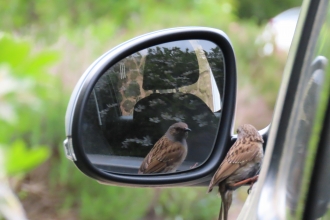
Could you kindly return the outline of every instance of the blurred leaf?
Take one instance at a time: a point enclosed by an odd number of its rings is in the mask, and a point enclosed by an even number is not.
[[[50,154],[50,149],[45,146],[40,146],[32,148],[27,147],[23,140],[18,140],[14,142],[13,142],[10,147],[8,147],[4,150],[5,154],[5,169],[9,176],[10,175],[28,171],[35,167],[44,161],[48,158]]]
[[[28,56],[31,49],[31,48],[28,42],[18,41],[13,38],[8,34],[7,34],[0,32],[0,46],[1,50],[0,57],[0,63],[7,63],[12,66],[15,67],[15,66],[19,66],[21,62],[23,62]]]
[[[257,21],[259,23],[264,22],[270,19],[274,16],[290,8],[296,7],[301,5],[302,1],[303,0],[276,0],[278,1],[270,0],[240,0],[238,1],[237,2],[237,10],[238,16],[242,19],[248,19]]]
[[[11,35],[0,32],[0,46],[1,50],[0,57],[0,63],[9,65],[13,69],[12,73],[16,76],[23,77],[50,77],[49,74],[45,74],[44,68],[49,66],[59,60],[59,53],[52,51],[42,51],[38,53],[32,53],[31,44],[26,41],[16,39]]]
[[[54,146],[58,144],[58,139],[63,133],[63,124],[59,123],[59,117],[63,118],[68,97],[63,95],[64,91],[61,87],[61,82],[57,75],[51,75],[45,70],[59,58],[59,53],[54,51],[44,50],[37,52],[32,52],[32,43],[24,40],[18,39],[9,34],[0,33],[0,47],[4,52],[0,52],[0,120],[3,124],[0,128],[0,142],[9,144],[12,140],[21,139],[29,146],[37,146],[41,145]]]
[[[25,60],[24,65],[22,65],[21,72],[29,73],[31,77],[32,76],[34,75],[37,77],[42,77],[40,76],[49,77],[49,74],[45,74],[44,68],[46,68],[53,64],[57,61],[59,60],[59,55],[57,52],[51,51],[43,51],[35,56],[31,56],[30,59]]]

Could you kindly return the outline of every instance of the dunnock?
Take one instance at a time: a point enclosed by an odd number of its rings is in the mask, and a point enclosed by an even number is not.
[[[187,155],[187,144],[186,139],[190,130],[187,124],[182,122],[178,122],[170,126],[164,136],[163,136],[156,142],[151,150],[147,155],[140,166],[138,173],[140,174],[157,173],[166,173],[175,172],[177,169],[185,159]]]
[[[257,181],[258,177],[257,175],[260,169],[264,153],[263,152],[263,138],[258,132],[256,128],[249,124],[245,124],[237,128],[237,139],[231,148],[210,182],[208,192],[211,192],[214,186],[219,185],[219,191],[222,201],[219,216],[219,220],[222,219],[227,220],[228,216],[228,211],[232,201],[232,191],[243,185],[251,184],[250,190],[253,183]]]

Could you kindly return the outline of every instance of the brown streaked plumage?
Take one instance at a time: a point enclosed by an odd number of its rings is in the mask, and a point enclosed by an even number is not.
[[[151,150],[145,158],[140,166],[138,173],[140,174],[155,173],[164,173],[175,172],[187,156],[188,147],[187,144],[186,139],[188,135],[188,131],[191,131],[186,123],[179,122],[170,126],[164,136],[163,136],[156,142]]]
[[[219,220],[222,219],[227,220],[228,216],[228,211],[230,207],[232,199],[232,191],[243,185],[251,183],[252,184],[257,180],[257,176],[256,176],[260,169],[263,157],[263,149],[262,145],[264,141],[262,137],[258,132],[256,128],[249,124],[245,124],[237,128],[237,134],[238,136],[236,141],[230,149],[225,158],[216,172],[213,177],[209,185],[208,192],[211,192],[214,186],[219,186],[219,191],[222,201],[219,216]]]

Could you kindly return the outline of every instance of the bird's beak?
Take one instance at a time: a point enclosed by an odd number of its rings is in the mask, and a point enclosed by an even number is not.
[[[185,131],[191,131],[191,129],[189,128],[185,128]]]

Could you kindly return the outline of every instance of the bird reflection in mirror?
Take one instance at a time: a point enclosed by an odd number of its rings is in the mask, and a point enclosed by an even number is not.
[[[232,199],[232,191],[243,185],[251,184],[248,193],[258,178],[257,174],[259,173],[263,158],[263,139],[254,126],[247,124],[245,124],[237,128],[237,139],[231,148],[210,182],[208,192],[211,192],[214,186],[218,186],[222,202],[219,215],[219,219],[228,220],[228,211],[231,205]]]
[[[188,149],[186,140],[188,136],[188,132],[191,131],[186,123],[179,122],[170,126],[164,136],[161,137],[155,144],[151,150],[147,155],[143,161],[140,167],[138,172],[139,174],[162,173],[166,173],[175,172],[185,159],[187,155]]]

